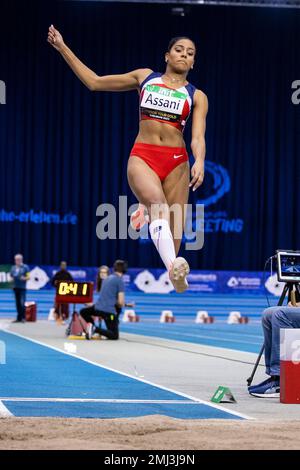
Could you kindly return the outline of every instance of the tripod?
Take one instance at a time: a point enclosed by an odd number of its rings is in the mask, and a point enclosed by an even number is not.
[[[298,294],[298,295],[300,299],[300,292],[299,283],[297,282],[287,282],[284,286],[283,290],[277,305],[282,306],[287,293],[288,293],[288,302],[290,298],[291,299],[295,292],[295,290]],[[247,383],[248,387],[250,386],[252,382],[257,369],[259,364],[265,348],[264,344],[263,344],[251,374],[249,378],[247,379]]]

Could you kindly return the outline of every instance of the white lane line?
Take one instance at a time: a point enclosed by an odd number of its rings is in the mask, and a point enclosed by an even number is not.
[[[42,346],[46,347],[55,351],[69,356],[75,359],[78,359],[95,366],[103,369],[108,370],[121,375],[152,386],[159,389],[184,397],[191,400],[195,402],[204,404],[212,408],[219,409],[219,410],[227,413],[227,414],[249,420],[253,420],[256,419],[245,414],[238,412],[229,410],[222,406],[196,398],[188,394],[174,390],[164,386],[156,384],[150,381],[132,375],[95,362],[78,355],[74,356],[74,354],[68,352],[55,347],[27,337],[18,333],[10,331],[6,331],[6,333],[16,336]]]
[[[0,401],[9,402],[49,402],[82,403],[109,403],[146,404],[162,404],[191,405],[195,405],[202,404],[197,401],[187,400],[150,400],[128,399],[96,399],[67,398],[57,398],[49,397],[51,398],[39,397],[2,397],[1,396]]]
[[[8,410],[8,409],[2,402],[0,399],[0,418],[10,417],[14,415]]]

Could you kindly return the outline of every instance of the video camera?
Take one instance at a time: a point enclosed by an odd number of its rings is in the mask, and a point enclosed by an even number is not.
[[[284,250],[276,250],[277,264],[277,276],[279,282],[292,283],[300,283],[300,251]]]

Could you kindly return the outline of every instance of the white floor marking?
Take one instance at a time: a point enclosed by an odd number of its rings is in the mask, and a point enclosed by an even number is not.
[[[204,404],[208,406],[213,408],[218,409],[230,415],[236,416],[245,419],[250,420],[254,420],[255,418],[249,416],[238,412],[229,410],[222,406],[196,398],[187,394],[165,387],[135,376],[126,373],[112,368],[90,360],[80,356],[72,354],[58,348],[27,337],[18,333],[10,331],[6,331],[6,333],[16,336],[42,346],[46,347],[55,351],[83,361],[93,365],[113,372],[135,380],[174,394],[187,398],[195,402]]]
[[[11,321],[9,321],[1,320],[0,323],[0,330],[1,330],[5,331],[9,329],[11,324]]]
[[[6,408],[6,407],[2,402],[0,399],[0,418],[10,417],[14,415]]]

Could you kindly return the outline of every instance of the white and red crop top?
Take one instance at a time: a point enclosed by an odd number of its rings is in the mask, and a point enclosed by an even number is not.
[[[193,104],[193,99],[196,87],[191,84],[190,83],[177,89],[171,88],[164,84],[161,77],[163,73],[152,72],[142,83],[140,86],[140,120],[153,120],[169,124],[183,132],[185,125],[190,114]]]

